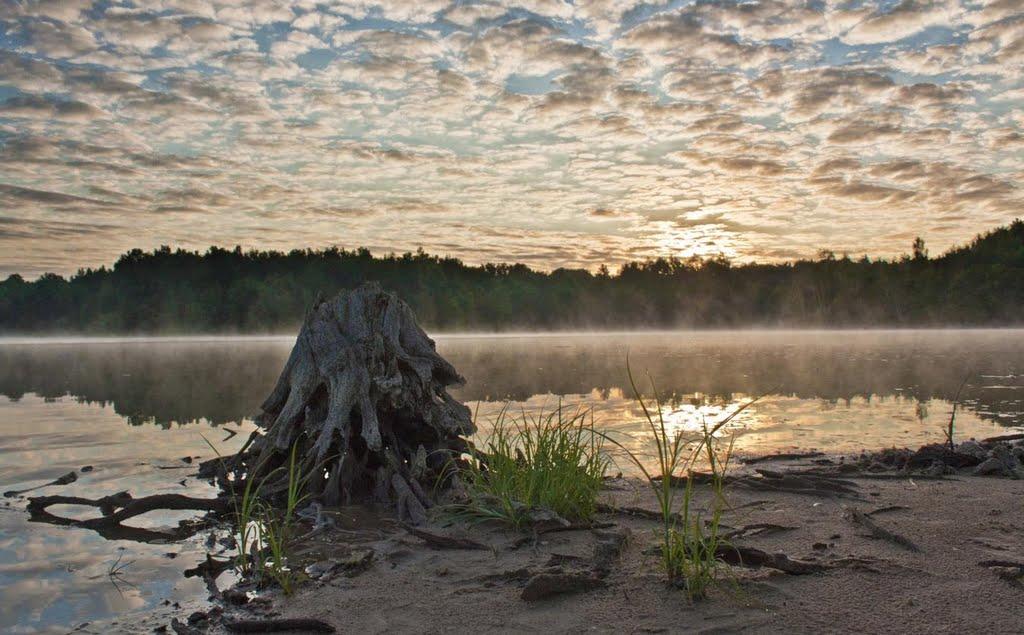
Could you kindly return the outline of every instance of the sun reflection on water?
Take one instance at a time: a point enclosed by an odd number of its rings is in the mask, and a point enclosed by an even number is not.
[[[855,453],[867,448],[920,445],[942,440],[942,426],[950,419],[951,403],[940,399],[921,400],[901,395],[855,397],[848,399],[810,399],[778,394],[760,396],[736,393],[727,399],[717,398],[698,392],[674,395],[661,401],[660,412],[669,438],[683,435],[685,440],[696,442],[706,424],[711,429],[742,409],[715,433],[715,437],[732,444],[736,454],[747,455],[801,450],[837,453]],[[501,409],[506,407],[511,414],[532,416],[550,412],[559,407],[572,412],[582,409],[590,411],[596,429],[613,436],[632,452],[654,458],[654,438],[640,403],[620,388],[594,390],[585,394],[567,395],[537,394],[525,400],[502,402],[490,400],[469,403],[471,410],[477,413],[478,431],[474,438],[478,443],[486,440]],[[956,417],[958,438],[982,438],[1006,433],[1006,428],[969,410],[959,409]],[[645,395],[648,411],[659,426],[658,406],[650,395]],[[626,461],[615,461],[625,474],[635,472]]]

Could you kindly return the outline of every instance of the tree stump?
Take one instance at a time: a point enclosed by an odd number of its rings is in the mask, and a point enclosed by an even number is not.
[[[428,495],[469,446],[463,437],[476,431],[468,408],[448,395],[447,387],[465,383],[454,367],[436,352],[435,344],[419,326],[409,305],[372,282],[327,300],[318,299],[308,313],[280,377],[256,420],[261,429],[228,465],[239,479],[258,479],[262,496],[279,496],[288,489],[288,459],[294,447],[308,495],[328,506],[372,501],[396,504],[400,518],[416,523],[424,521],[432,501]]]

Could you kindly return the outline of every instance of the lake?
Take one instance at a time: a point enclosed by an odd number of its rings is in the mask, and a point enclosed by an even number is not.
[[[956,421],[958,438],[983,437],[1024,431],[1024,330],[935,330],[931,331],[771,331],[486,335],[437,336],[438,348],[468,380],[452,393],[475,410],[483,435],[501,408],[538,414],[559,407],[592,409],[595,425],[618,435],[634,449],[644,451],[647,441],[627,374],[627,357],[642,393],[652,395],[648,374],[656,383],[667,424],[675,430],[696,430],[704,419],[711,423],[758,395],[764,397],[733,420],[725,433],[734,435],[736,452],[752,454],[798,449],[840,452],[941,441],[958,389],[966,377]],[[213,488],[190,476],[195,468],[182,459],[212,456],[207,440],[224,453],[235,451],[253,428],[250,418],[273,385],[293,344],[293,337],[57,339],[0,339],[0,490],[25,489],[89,465],[74,484],[35,491],[96,497],[128,489],[136,496],[168,491],[211,497]],[[207,532],[183,542],[159,544],[107,540],[91,531],[26,522],[25,497],[6,497],[0,511],[0,632],[104,632],[134,629],[144,633],[204,602],[203,582],[181,573],[204,559]],[[149,527],[172,525],[191,513],[150,513],[136,522]]]

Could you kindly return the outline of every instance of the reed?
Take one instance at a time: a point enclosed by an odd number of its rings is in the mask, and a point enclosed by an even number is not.
[[[717,555],[727,544],[720,532],[722,514],[727,506],[724,494],[725,477],[729,467],[733,445],[732,437],[724,444],[715,437],[716,433],[760,397],[745,404],[712,426],[704,422],[698,435],[688,437],[681,433],[673,434],[666,425],[661,401],[653,379],[649,377],[653,393],[654,413],[638,389],[627,358],[627,372],[634,395],[640,406],[655,446],[657,463],[650,469],[642,457],[606,433],[597,433],[621,450],[643,475],[657,501],[662,523],[658,533],[663,567],[670,583],[684,588],[691,600],[703,598],[718,578],[721,565]],[[699,510],[694,500],[693,471],[700,460],[707,461],[711,475],[710,517]],[[682,472],[686,483],[681,492],[674,482]]]
[[[964,377],[957,390],[953,400],[952,409],[949,422],[943,431],[945,436],[945,442],[950,451],[955,450],[954,433],[955,418],[961,394],[971,374],[969,371]]]
[[[285,508],[281,511],[261,501],[259,502],[261,539],[265,544],[268,558],[259,560],[262,564],[262,575],[268,576],[278,584],[286,596],[291,594],[298,579],[298,575],[290,565],[289,555],[294,535],[296,512],[299,504],[308,496],[301,494],[308,476],[300,475],[296,459],[297,446],[293,446],[290,453],[288,467],[288,486],[286,490]]]

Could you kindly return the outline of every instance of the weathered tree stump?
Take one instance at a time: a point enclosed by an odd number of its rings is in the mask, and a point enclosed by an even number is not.
[[[304,491],[327,506],[372,501],[395,503],[401,518],[421,523],[432,502],[428,494],[469,445],[462,437],[476,431],[468,408],[447,394],[447,387],[465,382],[452,366],[437,353],[433,340],[421,329],[407,303],[370,282],[329,300],[318,300],[309,311],[282,373],[256,420],[261,428],[228,464],[239,478],[259,479],[263,496],[281,495],[287,488],[289,455],[294,447],[302,474],[309,477]]]

